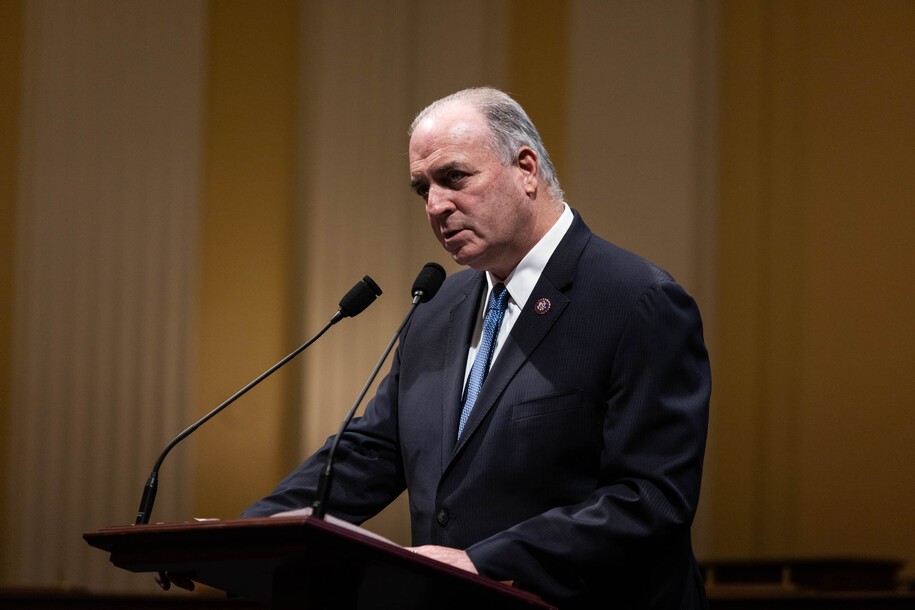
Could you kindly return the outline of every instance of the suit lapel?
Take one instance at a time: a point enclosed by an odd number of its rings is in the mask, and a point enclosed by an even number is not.
[[[568,299],[557,289],[541,278],[532,295],[532,299],[548,298],[552,305],[550,311],[545,315],[536,315],[531,302],[525,305],[497,359],[488,374],[455,449],[454,456],[458,454],[465,443],[472,437],[487,414],[494,406],[508,384],[557,320],[568,303]]]
[[[455,448],[450,457],[452,461],[457,458],[468,441],[476,432],[480,424],[496,403],[509,383],[559,318],[570,301],[564,291],[572,281],[581,253],[591,234],[576,211],[573,223],[546,266],[527,303],[522,304],[522,311],[492,368],[488,374],[462,434],[456,446],[445,443]],[[457,432],[456,417],[461,390],[453,394],[455,400],[451,418],[452,440]],[[546,314],[538,314],[534,309],[534,303],[543,298],[548,299],[552,306]],[[462,363],[466,366],[467,341],[465,337]],[[458,386],[463,386],[463,368]],[[449,420],[447,407],[444,419]],[[464,337],[470,336],[468,330]]]

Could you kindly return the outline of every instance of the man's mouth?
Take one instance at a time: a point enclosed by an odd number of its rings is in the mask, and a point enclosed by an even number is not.
[[[447,241],[453,238],[463,231],[463,228],[458,228],[454,229],[443,229],[442,232],[443,239]]]

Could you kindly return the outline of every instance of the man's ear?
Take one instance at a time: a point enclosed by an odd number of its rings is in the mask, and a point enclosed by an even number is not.
[[[522,182],[526,193],[533,198],[536,197],[539,184],[539,159],[536,152],[531,147],[523,146],[518,150],[517,161],[517,165],[522,173]]]

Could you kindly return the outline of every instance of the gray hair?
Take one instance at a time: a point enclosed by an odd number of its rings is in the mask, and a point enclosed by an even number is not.
[[[564,196],[552,161],[535,126],[519,103],[507,94],[494,88],[482,87],[461,90],[431,103],[415,117],[408,132],[411,137],[420,122],[452,102],[465,102],[480,112],[488,124],[490,132],[490,145],[505,165],[514,164],[519,147],[527,146],[535,151],[539,160],[539,172],[540,178],[558,201],[562,201]]]

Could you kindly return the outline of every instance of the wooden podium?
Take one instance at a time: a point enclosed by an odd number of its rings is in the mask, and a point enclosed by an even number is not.
[[[553,608],[535,595],[418,555],[355,528],[310,517],[277,517],[269,518],[110,527],[83,535],[90,545],[110,552],[110,561],[118,567],[134,572],[166,571],[188,575],[192,580],[236,596],[277,608],[382,610],[496,608],[508,610]]]

